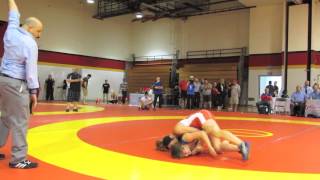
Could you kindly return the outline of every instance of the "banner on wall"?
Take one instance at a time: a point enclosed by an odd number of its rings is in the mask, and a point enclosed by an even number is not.
[[[305,110],[305,117],[310,117],[308,116],[316,117],[320,117],[320,100],[307,100]]]

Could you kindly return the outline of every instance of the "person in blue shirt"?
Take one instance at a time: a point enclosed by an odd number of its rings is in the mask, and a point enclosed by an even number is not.
[[[159,98],[159,108],[163,107],[162,106],[163,96],[163,88],[162,84],[160,80],[160,77],[156,77],[156,81],[152,84],[153,94],[154,92],[154,97],[153,106],[155,110],[156,108],[157,101]]]
[[[291,102],[290,106],[291,112],[291,116],[298,116],[303,117],[304,115],[305,108],[305,104],[307,97],[306,93],[302,91],[302,89],[300,85],[298,85],[297,87],[296,85],[296,90],[291,96]]]
[[[189,81],[188,85],[187,86],[187,109],[193,109],[194,105],[195,93],[195,86],[193,76],[192,76]]]
[[[317,83],[313,85],[313,91],[308,98],[310,99],[314,99],[315,100],[320,99],[320,91],[319,86]]]
[[[26,160],[28,146],[26,137],[28,126],[28,121],[30,114],[29,105],[30,99],[34,109],[37,104],[37,90],[39,87],[37,67],[38,55],[38,46],[35,39],[40,38],[43,27],[41,21],[33,17],[27,18],[24,24],[20,27],[20,14],[17,6],[14,0],[8,0],[9,10],[9,16],[8,25],[3,39],[4,43],[4,52],[0,72],[0,105],[1,109],[0,132],[0,147],[5,145],[10,131],[12,135],[12,139],[11,158],[8,167],[13,168],[28,169],[37,167],[37,163]],[[4,154],[0,154],[0,159],[5,158]]]

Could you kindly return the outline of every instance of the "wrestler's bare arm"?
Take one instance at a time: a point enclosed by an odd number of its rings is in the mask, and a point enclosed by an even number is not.
[[[210,154],[215,157],[216,155],[217,157],[217,154],[213,147],[209,138],[206,132],[202,131],[195,131],[197,132],[188,133],[184,134],[182,138],[183,138],[183,140],[187,142],[191,142],[195,140],[200,140],[203,145],[207,146]]]

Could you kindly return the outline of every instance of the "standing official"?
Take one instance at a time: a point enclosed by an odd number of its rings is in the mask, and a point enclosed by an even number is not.
[[[109,98],[109,94],[110,84],[109,85],[108,80],[105,80],[105,82],[102,86],[103,92],[103,101],[104,103],[108,103]]]
[[[1,111],[0,132],[0,147],[4,146],[7,140],[9,132],[10,130],[12,133],[12,139],[11,158],[8,167],[13,168],[27,169],[37,167],[37,163],[26,160],[28,146],[26,137],[28,126],[28,120],[30,115],[29,108],[30,98],[35,109],[37,102],[37,98],[36,94],[39,87],[37,67],[38,53],[38,47],[35,39],[40,37],[43,27],[42,23],[38,19],[33,17],[27,18],[24,24],[20,28],[20,16],[17,5],[14,0],[8,0],[9,8],[9,15],[8,26],[4,36],[4,53],[0,73],[0,105],[2,112]],[[0,154],[1,159],[5,158],[4,154]]]

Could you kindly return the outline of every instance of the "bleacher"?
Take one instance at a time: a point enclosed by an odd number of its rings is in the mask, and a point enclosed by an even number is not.
[[[130,93],[137,92],[141,89],[139,88],[147,87],[151,87],[151,85],[155,80],[157,76],[159,76],[164,87],[164,88],[168,88],[169,86],[170,66],[171,65],[153,65],[149,66],[134,66],[130,69],[127,71],[128,83],[128,90]]]
[[[214,81],[219,81],[219,79],[223,78],[226,80],[230,80],[237,79],[237,63],[206,63],[204,64],[186,64],[181,68],[179,70],[179,75],[180,79],[186,79],[191,75],[192,75],[198,78],[204,78],[208,79],[211,83]]]

